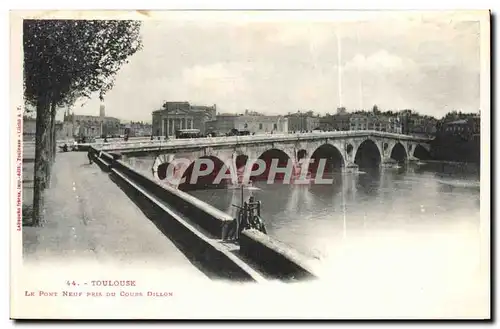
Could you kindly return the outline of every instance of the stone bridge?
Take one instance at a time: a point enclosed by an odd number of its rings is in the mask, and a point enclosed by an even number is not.
[[[153,170],[158,179],[164,179],[168,165],[176,159],[188,159],[176,166],[176,175],[189,176],[193,166],[194,160],[202,158],[212,159],[219,170],[229,163],[231,167],[237,171],[243,166],[254,163],[257,159],[261,159],[268,163],[273,159],[278,159],[278,168],[289,162],[298,167],[302,163],[315,163],[319,159],[326,159],[327,168],[344,170],[348,168],[372,168],[389,163],[401,163],[423,159],[430,159],[428,139],[376,131],[346,131],[344,132],[326,132],[297,134],[265,135],[210,138],[144,142],[140,144],[129,143],[125,145],[102,145],[101,149],[110,152],[121,153],[132,165],[135,157],[154,154],[155,158]]]

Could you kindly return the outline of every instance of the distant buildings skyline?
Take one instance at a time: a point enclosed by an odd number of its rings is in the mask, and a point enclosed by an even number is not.
[[[324,113],[311,109],[299,109],[286,111],[282,113],[275,112],[269,113],[263,113],[256,109],[243,108],[238,112],[227,112],[220,108],[217,108],[217,115],[221,114],[228,115],[243,115],[247,114],[252,115],[285,116],[299,112],[304,114],[311,111],[316,115],[320,114],[320,117],[339,114],[339,108],[335,108],[330,111]],[[118,119],[123,123],[137,122],[152,123],[151,112],[157,109],[148,109],[146,117],[141,120],[127,118],[126,113],[114,117]],[[72,113],[76,115],[91,116],[98,115],[101,107],[100,104],[93,112],[85,111],[79,111],[74,107]],[[448,114],[455,111],[458,112],[479,114],[481,110],[472,111],[468,111],[461,109],[452,109],[441,116],[428,115],[438,120],[443,119]],[[411,108],[393,109],[378,108],[382,112],[386,111],[401,112],[409,109],[421,115],[427,115],[422,113],[416,109]],[[354,112],[360,111],[371,112],[373,107],[363,109],[355,108],[344,108],[346,113],[354,114]],[[63,121],[64,111],[60,109],[56,118],[59,121]],[[188,100],[186,101],[194,106],[203,106],[194,104]]]
[[[232,12],[215,19],[214,12],[196,14],[197,19],[175,18],[178,13],[170,13],[172,20],[145,21],[142,28],[144,48],[134,55],[118,72],[114,86],[105,96],[107,112],[112,116],[132,120],[149,120],[150,111],[158,107],[164,99],[188,101],[193,104],[217,104],[221,112],[240,112],[247,108],[268,115],[284,115],[291,111],[310,108],[321,114],[333,113],[339,104],[350,110],[361,107],[370,108],[375,103],[382,109],[410,109],[439,118],[455,109],[474,113],[480,106],[481,44],[480,19],[449,12],[418,12],[378,15],[360,20],[340,21],[335,17],[316,20],[305,11],[298,22],[295,17],[279,20],[254,21],[243,12]],[[75,105],[75,113],[94,114],[100,100],[96,98]],[[261,12],[262,17],[273,13]],[[343,54],[339,58],[339,46]]]

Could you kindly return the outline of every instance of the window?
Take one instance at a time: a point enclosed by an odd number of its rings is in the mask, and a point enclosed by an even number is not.
[[[277,129],[277,123],[274,123],[274,129]]]
[[[263,124],[261,123],[259,123],[259,130],[262,130],[263,128]]]

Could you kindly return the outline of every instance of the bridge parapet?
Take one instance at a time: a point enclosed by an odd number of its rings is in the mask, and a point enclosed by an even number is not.
[[[344,138],[369,137],[390,138],[405,141],[412,141],[418,143],[427,143],[431,139],[406,135],[375,131],[338,131],[336,132],[319,132],[291,134],[273,134],[242,136],[213,137],[190,139],[182,139],[139,141],[133,141],[114,143],[97,143],[91,144],[94,148],[107,151],[124,151],[142,149],[152,149],[156,148],[167,149],[198,147],[223,146],[249,144],[261,142],[268,142],[305,141],[324,138]]]
[[[195,219],[197,224],[215,237],[221,239],[230,222],[234,219],[227,214],[186,193],[176,189],[171,188],[167,186],[162,186],[135,170],[127,164],[120,160],[115,160],[112,166],[124,172],[162,200],[177,209],[180,209],[191,218]]]

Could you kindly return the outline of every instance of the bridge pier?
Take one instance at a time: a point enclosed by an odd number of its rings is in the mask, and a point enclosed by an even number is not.
[[[420,161],[420,159],[412,155],[411,154],[407,160],[407,162],[414,163]]]
[[[389,156],[383,156],[380,163],[380,167],[383,168],[391,168],[401,163],[394,159]],[[405,163],[407,162],[407,159],[404,159]]]
[[[380,167],[383,168],[389,168],[393,167],[397,165],[406,165],[419,161],[419,159],[412,156],[406,157],[402,160],[397,160],[388,156],[384,156],[381,160]]]
[[[342,169],[343,172],[346,173],[355,173],[359,170],[359,166],[353,162],[347,162],[345,166]]]

